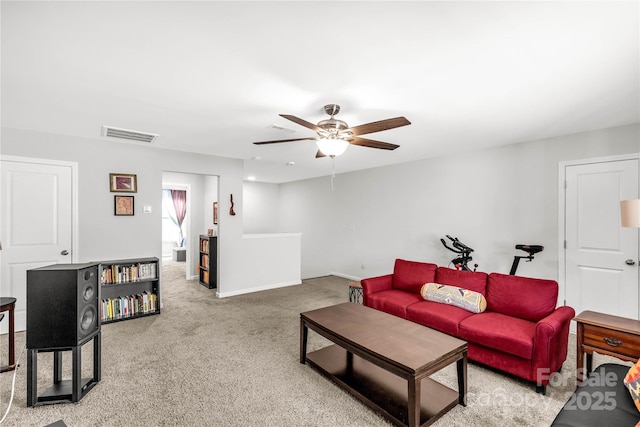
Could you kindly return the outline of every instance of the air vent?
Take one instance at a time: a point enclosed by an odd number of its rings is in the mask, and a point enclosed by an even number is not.
[[[141,142],[152,143],[158,138],[159,134],[153,134],[119,128],[112,127],[108,126],[102,126],[102,136],[113,138],[123,139],[132,141]]]
[[[266,127],[269,128],[273,129],[290,133],[294,133],[297,132],[293,129],[289,128],[274,124],[272,124],[269,126]]]

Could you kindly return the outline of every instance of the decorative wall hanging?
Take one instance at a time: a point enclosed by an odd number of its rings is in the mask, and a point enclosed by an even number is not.
[[[134,196],[125,196],[116,195],[114,198],[114,216],[134,216]]]
[[[135,174],[131,174],[109,173],[110,181],[110,192],[130,192],[134,193],[137,192],[137,178]]]
[[[233,196],[231,193],[230,197],[230,201],[231,205],[229,213],[231,216],[235,216],[236,214],[234,210],[234,205]]]
[[[217,225],[218,223],[218,202],[213,202],[213,224]]]

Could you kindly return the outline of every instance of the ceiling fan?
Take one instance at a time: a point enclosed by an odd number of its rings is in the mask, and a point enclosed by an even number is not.
[[[349,127],[346,122],[334,118],[340,110],[340,106],[336,104],[329,104],[324,106],[324,110],[331,118],[320,121],[317,125],[292,115],[280,114],[280,116],[312,130],[316,132],[317,136],[311,137],[277,140],[271,141],[253,142],[258,145],[299,141],[304,140],[315,140],[318,147],[316,158],[328,156],[333,157],[340,155],[345,151],[349,144],[388,150],[395,150],[399,145],[363,138],[358,136],[395,128],[411,124],[409,120],[402,116],[369,123],[353,127]]]

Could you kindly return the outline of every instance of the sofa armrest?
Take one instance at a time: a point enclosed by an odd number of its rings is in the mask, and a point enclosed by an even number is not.
[[[389,274],[387,275],[379,276],[370,278],[362,279],[360,283],[361,283],[363,290],[363,304],[367,305],[368,295],[378,292],[392,289],[392,281],[393,275]]]
[[[555,372],[559,371],[567,356],[569,328],[571,320],[575,317],[575,310],[568,306],[562,306],[557,308],[549,315],[537,322],[535,331],[534,342],[532,373],[538,384],[543,385],[548,384],[550,376]]]
[[[363,294],[366,295],[381,291],[388,290],[392,289],[392,281],[393,275],[389,274],[387,275],[379,276],[370,278],[362,279],[361,284],[363,288]]]

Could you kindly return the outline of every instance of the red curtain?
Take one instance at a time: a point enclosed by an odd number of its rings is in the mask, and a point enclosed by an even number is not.
[[[186,215],[186,190],[175,190],[171,189],[171,194],[175,210],[176,216],[180,230],[180,234],[181,248],[184,244],[184,239],[182,231],[182,224]]]

